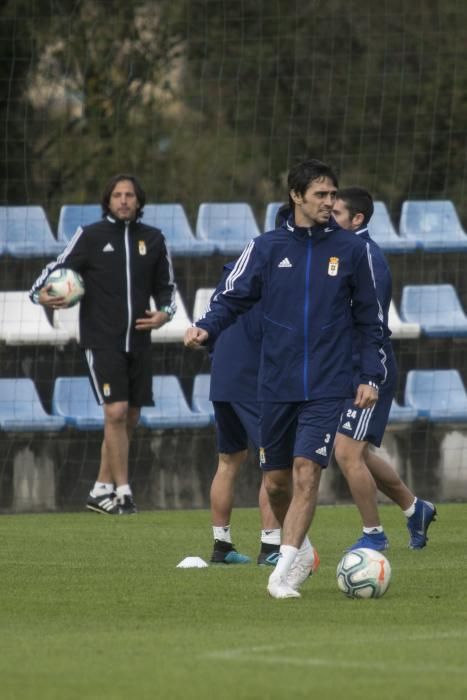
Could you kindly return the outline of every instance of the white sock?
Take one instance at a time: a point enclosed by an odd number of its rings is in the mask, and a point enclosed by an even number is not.
[[[230,529],[230,525],[225,526],[214,526],[212,527],[214,539],[229,543],[232,543]]]
[[[283,579],[286,579],[288,573],[297,555],[298,551],[296,547],[290,545],[286,545],[282,544],[280,547],[280,556],[277,564],[274,570],[274,575]]]
[[[412,516],[414,514],[415,510],[415,506],[417,502],[417,497],[415,497],[413,502],[411,506],[408,509],[403,511],[404,515],[408,518]]]
[[[261,542],[266,544],[275,545],[280,545],[281,539],[281,532],[280,528],[275,529],[261,529]]]
[[[124,496],[132,496],[132,492],[130,487],[129,484],[123,484],[125,485],[118,486],[116,489],[117,498],[120,498]]]
[[[90,493],[91,496],[95,498],[104,495],[113,493],[114,489],[113,483],[108,483],[96,481],[93,488]]]
[[[384,532],[384,528],[380,525],[381,526],[367,527],[363,527],[363,533],[366,534],[377,534],[382,533]]]

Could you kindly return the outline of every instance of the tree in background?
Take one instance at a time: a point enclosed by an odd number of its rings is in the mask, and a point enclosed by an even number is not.
[[[316,0],[263,0],[234,2],[230,0],[108,1],[75,0],[47,1],[8,0],[4,13],[0,61],[2,147],[6,165],[1,174],[3,202],[41,202],[55,219],[61,202],[96,201],[103,181],[117,170],[132,170],[140,175],[152,201],[181,201],[193,217],[201,201],[249,201],[262,213],[266,202],[284,198],[284,177],[294,157],[310,154],[331,162],[341,174],[342,182],[365,184],[397,214],[400,203],[405,198],[451,197],[464,215],[467,118],[467,67],[463,59],[467,8],[454,0],[414,2],[375,3],[370,0],[330,0],[324,5]]]

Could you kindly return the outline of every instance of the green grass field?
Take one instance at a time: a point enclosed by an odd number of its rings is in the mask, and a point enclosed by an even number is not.
[[[336,589],[335,570],[343,549],[359,535],[359,523],[354,506],[319,507],[311,537],[321,556],[321,570],[303,586],[301,599],[272,600],[264,589],[271,569],[250,565],[183,570],[175,567],[183,557],[196,554],[208,560],[211,547],[210,515],[205,511],[143,513],[130,518],[115,518],[87,513],[7,516],[0,517],[1,551],[0,590],[0,694],[1,700],[106,698],[113,700],[133,698],[200,699],[378,698],[465,699],[467,695],[467,557],[466,553],[467,505],[441,505],[438,520],[432,527],[429,546],[421,552],[409,552],[404,517],[394,506],[380,508],[392,548],[387,553],[393,568],[392,584],[383,599],[366,601],[350,600]],[[256,510],[240,509],[234,512],[233,531],[239,550],[255,558],[258,547],[258,515]]]

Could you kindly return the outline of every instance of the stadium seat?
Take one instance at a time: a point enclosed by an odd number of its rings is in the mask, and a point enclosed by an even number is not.
[[[81,377],[57,377],[54,384],[52,403],[52,414],[63,417],[67,425],[71,426],[79,430],[96,430],[103,429],[104,423],[104,415],[103,408],[97,402],[90,385],[89,379],[85,376]]]
[[[431,422],[442,423],[462,423],[467,422],[467,394],[460,373],[456,370],[410,370],[407,376],[405,391],[405,404],[417,409],[419,416],[426,418]]]
[[[400,405],[394,398],[390,410],[389,423],[394,425],[407,424],[412,423],[417,419],[418,415],[418,410],[412,406]]]
[[[196,290],[195,295],[193,310],[193,321],[198,320],[205,312],[211,297],[215,290],[215,288],[200,288]]]
[[[147,428],[156,429],[179,428],[203,428],[210,424],[210,417],[206,413],[196,412],[191,410],[185,398],[178,378],[173,375],[153,376],[153,391],[155,407],[144,407],[141,412],[140,424]]]
[[[65,426],[65,421],[62,417],[48,415],[45,411],[36,390],[34,382],[28,378],[13,378],[9,379],[1,378],[0,383],[0,428],[4,431],[20,432],[59,431]]]
[[[66,204],[61,207],[58,224],[57,237],[62,244],[62,250],[66,243],[70,240],[75,233],[78,227],[91,224],[102,219],[102,209],[100,204]]]
[[[183,341],[184,336],[186,329],[190,326],[192,322],[188,314],[184,303],[180,293],[176,290],[176,299],[175,301],[177,309],[175,314],[171,321],[165,324],[159,329],[151,331],[151,341],[154,343],[162,343],[179,342]],[[153,301],[151,299],[151,308],[155,308]]]
[[[368,226],[369,233],[372,238],[381,248],[385,253],[400,253],[413,252],[417,247],[417,242],[406,237],[398,235],[393,225],[387,208],[384,202],[378,201],[374,201],[374,212]]]
[[[209,416],[210,422],[214,422],[214,411],[212,402],[209,400],[210,384],[210,374],[199,374],[195,376],[192,394],[192,408],[197,413]]]
[[[398,313],[394,302],[391,300],[388,316],[388,323],[389,327],[392,332],[392,339],[418,338],[421,333],[421,328],[419,323],[408,322],[401,319]]]
[[[55,311],[53,317],[53,324],[55,328],[63,330],[67,332],[70,341],[73,340],[79,343],[80,338],[79,327],[79,311],[80,305],[79,303],[74,306],[66,309],[60,309]]]
[[[446,284],[444,285],[407,285],[402,289],[401,310],[401,315],[403,319],[409,322],[419,323],[424,334],[433,337],[467,337],[467,319],[456,292],[452,285]]]
[[[399,227],[401,236],[405,236],[410,240],[415,241],[419,247],[428,252],[454,252],[467,251],[467,237],[452,201],[448,200],[412,201],[403,202]]]
[[[276,219],[277,213],[284,202],[272,202],[267,204],[264,223],[264,232],[270,231],[276,229]]]
[[[212,255],[215,251],[215,245],[211,242],[197,239],[194,235],[183,207],[179,204],[146,204],[144,208],[144,213],[143,222],[147,224],[161,229],[166,239],[171,256],[191,256],[196,257],[201,256]]]
[[[243,203],[202,203],[199,207],[196,226],[196,235],[199,241],[208,241],[214,244],[217,252],[226,255],[238,255],[249,241],[260,234],[250,205]]]
[[[159,329],[151,331],[151,341],[154,343],[160,343],[179,342],[183,341],[185,331],[191,324],[191,320],[188,315],[185,305],[178,291],[176,293],[176,300],[177,310],[172,320]],[[54,314],[54,327],[64,330],[68,333],[69,339],[79,342],[79,304],[68,309],[57,310]],[[150,306],[154,311],[155,305],[151,298]]]
[[[63,247],[55,238],[52,231],[44,210],[41,206],[1,206],[0,211],[0,248],[4,254],[18,258],[49,257],[56,257],[61,251]]]
[[[49,322],[44,307],[32,303],[26,291],[11,291],[9,292],[0,292],[0,340],[9,345],[54,345],[63,346],[69,341],[70,337],[67,330],[53,327]]]

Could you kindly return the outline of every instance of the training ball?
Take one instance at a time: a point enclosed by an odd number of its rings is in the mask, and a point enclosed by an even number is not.
[[[381,552],[366,548],[359,548],[346,553],[338,564],[336,575],[338,588],[347,596],[351,598],[378,598],[384,595],[389,585],[391,578],[391,567],[389,561]]]
[[[80,274],[71,269],[64,268],[60,268],[51,272],[46,281],[46,285],[51,287],[48,290],[49,295],[59,297],[64,297],[67,307],[71,307],[77,304],[83,296],[85,291],[83,279]]]

